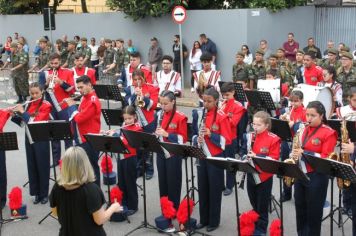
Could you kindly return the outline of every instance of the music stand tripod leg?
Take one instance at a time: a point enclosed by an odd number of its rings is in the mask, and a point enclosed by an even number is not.
[[[238,192],[238,188],[236,179],[236,175],[237,171],[234,171],[235,181],[234,180],[235,192],[235,205],[236,209],[237,223],[237,228],[238,236],[242,235],[241,234],[240,227],[240,217],[239,219],[240,215],[239,209]]]

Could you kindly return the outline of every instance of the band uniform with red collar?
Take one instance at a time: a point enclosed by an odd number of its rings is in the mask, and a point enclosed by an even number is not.
[[[129,145],[128,141],[121,131],[120,137],[125,146],[129,151],[129,153],[127,154],[119,154],[124,156],[124,159],[129,158],[135,156],[137,156],[137,149]],[[130,125],[124,127],[123,129],[128,130],[140,132],[142,131],[142,127],[137,123]]]
[[[101,123],[100,119],[101,113],[101,105],[99,100],[94,90],[92,92],[85,95],[81,99],[79,107],[75,105],[69,107],[68,110],[69,117],[69,121],[74,121],[76,127],[75,130],[75,140],[77,144],[86,142],[84,135],[90,133],[100,133],[100,127]]]
[[[313,64],[308,68],[305,67],[304,74],[305,82],[306,84],[316,86],[318,83],[323,81],[323,72],[322,68]]]
[[[348,114],[356,113],[356,108],[351,106],[351,104],[341,107],[336,108],[336,113],[338,117],[338,118],[342,119],[343,118],[346,116],[350,115]],[[355,115],[353,116],[347,117],[347,120],[354,121],[356,121],[356,117]]]
[[[278,160],[280,156],[280,146],[281,142],[280,138],[276,135],[272,133],[267,130],[266,130],[259,134],[256,134],[254,145],[253,144],[252,150],[256,155],[257,156],[270,157],[274,159],[274,160]],[[260,168],[256,165],[256,169],[260,172],[259,176],[260,180],[262,183],[266,181],[271,178],[273,174],[262,172]],[[250,133],[249,135],[255,135],[254,133]],[[251,137],[251,139],[253,138],[255,137]]]
[[[166,74],[162,69],[161,71],[157,72],[156,75],[155,86],[158,86],[160,89],[159,93],[160,95],[163,91],[167,91],[168,90],[173,92],[176,96],[180,96],[181,94],[181,77],[180,73],[173,71],[173,70]]]
[[[300,106],[295,108],[295,107],[292,108],[290,112],[290,121],[293,121],[294,123],[294,124],[291,129],[292,129],[292,131],[293,137],[299,128],[299,125],[306,122],[306,110],[302,103],[302,105]]]
[[[205,127],[211,131],[211,135],[209,138],[206,134],[204,137],[204,144],[202,145],[204,152],[207,156],[213,156],[222,155],[223,151],[225,150],[225,146],[231,144],[232,140],[231,139],[231,132],[230,123],[226,114],[220,110],[216,111],[217,107],[205,112],[207,112],[206,117]],[[202,109],[194,109],[193,112],[193,143],[197,143],[197,138],[199,134],[199,128],[203,111]]]
[[[203,77],[206,84],[205,88],[206,87],[210,85],[213,86],[214,86],[217,91],[220,91],[220,87],[219,86],[218,81],[221,81],[221,71],[211,70],[207,72],[206,72],[203,70],[201,70],[193,73],[194,81],[194,88],[195,90],[198,88],[199,82],[200,77]]]
[[[49,93],[50,101],[55,110],[58,112],[67,108],[68,106],[65,102],[61,102],[64,101],[62,100],[71,96],[74,92],[75,91],[74,86],[74,82],[72,78],[72,71],[67,69],[61,68],[60,67],[57,71],[57,75],[59,79],[63,81],[63,84],[55,83],[53,90],[53,95],[52,92],[47,92]],[[47,76],[53,74],[53,70],[49,70]]]
[[[117,84],[121,84],[125,87],[128,87],[132,85],[132,73],[137,69],[141,69],[145,75],[146,83],[151,84],[153,84],[152,75],[152,73],[149,68],[143,65],[144,64],[140,64],[135,68],[131,67],[130,63],[125,69],[125,71],[117,82],[119,83]]]
[[[307,126],[301,135],[301,143],[306,143],[302,147],[303,150],[308,152],[320,154],[320,158],[326,158],[329,154],[333,152],[337,142],[337,132],[328,126],[323,124],[319,125],[321,126],[315,127]],[[301,158],[301,164],[302,170],[307,173],[314,172],[313,168]]]
[[[163,141],[165,142],[169,142],[174,143],[183,144],[187,142],[188,135],[187,132],[187,118],[184,113],[180,112],[181,111],[176,111],[171,121],[170,118],[173,111],[168,111],[170,112],[164,112],[162,120],[161,126],[165,131],[169,133],[168,137],[163,137]],[[158,118],[161,114],[162,110],[161,110],[157,112],[157,116]]]
[[[77,68],[79,67],[74,67],[72,68],[73,74],[73,81],[74,85],[76,83],[76,79],[80,77],[80,76],[87,75],[90,79],[92,85],[95,85],[96,83],[96,79],[95,70],[91,68],[87,67]]]
[[[158,97],[158,92],[159,88],[155,87],[154,86],[150,84],[144,83],[142,85],[143,101],[145,102],[145,106],[141,109],[143,113],[144,117],[142,118],[146,119],[147,123],[148,124],[149,124],[154,121],[154,116],[155,108],[157,107]],[[125,87],[126,97],[125,95],[125,100],[128,105],[133,105],[134,107],[137,97],[135,93],[135,86],[132,85],[126,88]],[[143,126],[145,125],[140,124]]]
[[[3,129],[10,116],[10,112],[9,112],[5,110],[0,110],[0,133],[3,133]]]
[[[231,126],[231,139],[233,140],[237,138],[237,128],[240,121],[243,115],[245,114],[246,110],[244,106],[233,98],[232,99],[225,101],[222,105],[220,109],[227,115]]]

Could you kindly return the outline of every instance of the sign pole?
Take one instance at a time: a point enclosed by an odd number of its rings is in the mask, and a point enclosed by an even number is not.
[[[46,9],[48,12],[49,26],[50,36],[50,40],[53,45],[52,29],[51,14],[51,8],[46,8]]]
[[[183,42],[182,33],[182,24],[177,25],[179,26],[180,43],[180,64],[181,76],[181,80],[182,86],[181,84],[182,90],[183,92],[184,90],[184,74],[183,57],[183,45],[182,40]]]

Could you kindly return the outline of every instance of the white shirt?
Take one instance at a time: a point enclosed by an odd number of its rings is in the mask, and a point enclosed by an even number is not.
[[[196,70],[194,71],[202,70],[202,64],[200,60],[200,58],[202,54],[202,53],[201,49],[196,49],[196,51],[193,57],[192,53],[192,49],[190,52],[189,58],[190,66],[190,70]]]
[[[93,61],[95,61],[99,59],[98,54],[97,56],[97,52],[99,47],[98,45],[91,46],[93,45],[89,45],[89,47],[91,50],[91,56],[90,60]]]
[[[181,92],[181,78],[180,74],[172,70],[168,73],[167,74],[162,70],[156,73],[156,78],[155,85],[159,84],[158,85],[160,89],[159,93],[160,95],[163,91],[168,90],[172,91],[173,93],[177,91]]]
[[[251,52],[250,54],[245,56],[243,60],[243,62],[249,65],[251,65],[253,61],[253,56]]]

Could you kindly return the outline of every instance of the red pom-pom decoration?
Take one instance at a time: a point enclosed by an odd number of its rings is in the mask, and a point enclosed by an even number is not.
[[[101,170],[103,174],[112,173],[113,166],[111,157],[108,155],[104,155],[101,162]],[[107,165],[106,163],[107,161]]]
[[[123,193],[118,186],[116,186],[112,188],[110,192],[110,199],[111,203],[114,203],[116,199],[116,203],[117,201],[120,205],[122,204],[123,194]]]
[[[258,219],[259,217],[258,213],[252,210],[249,211],[244,213],[243,212],[240,216],[240,232],[242,236],[248,236],[253,235],[255,228],[255,223]]]
[[[62,160],[60,158],[59,162],[58,160],[59,166],[60,171],[62,168]]]
[[[270,226],[270,236],[281,236],[281,223],[280,219],[277,219],[273,220],[273,221]]]
[[[177,221],[181,224],[185,224],[188,220],[188,203],[187,198],[184,198],[181,203],[178,209],[176,219],[177,217]],[[191,199],[189,199],[189,210],[190,208],[189,217],[192,214],[194,206],[194,201]]]
[[[173,202],[169,200],[167,196],[163,196],[165,197],[161,197],[160,201],[162,213],[165,218],[168,219],[173,219],[176,215],[176,208],[175,210]]]
[[[22,207],[22,192],[21,188],[16,186],[17,187],[12,188],[12,189],[8,196],[9,198],[9,208],[12,210],[16,210]]]

